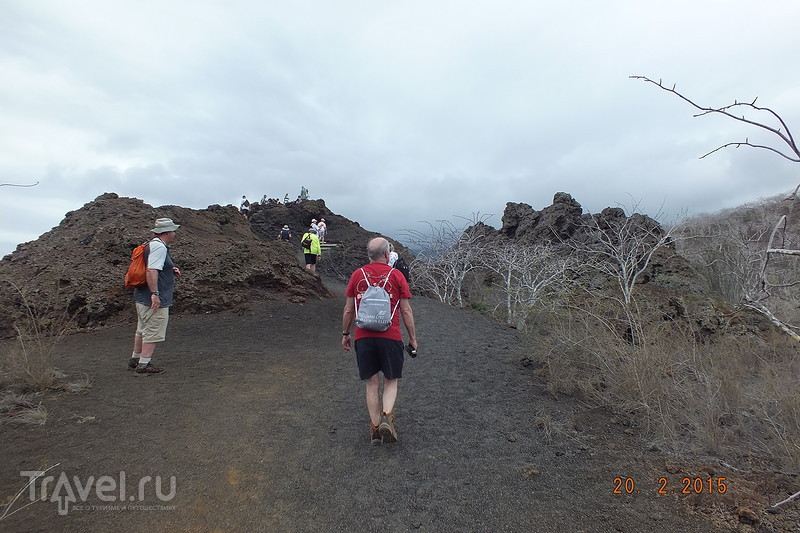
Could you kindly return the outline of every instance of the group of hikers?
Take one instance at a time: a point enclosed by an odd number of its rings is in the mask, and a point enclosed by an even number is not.
[[[325,219],[321,217],[319,221],[315,218],[311,220],[310,227],[303,235],[300,242],[303,248],[306,268],[313,273],[316,269],[316,264],[321,256],[321,244],[325,242],[325,238],[327,233],[327,225]],[[276,238],[285,242],[289,242],[292,238],[292,234],[288,225],[284,225]]]
[[[368,264],[354,271],[350,277],[345,293],[345,302],[342,317],[342,350],[355,350],[358,373],[366,388],[366,403],[369,420],[369,440],[372,445],[397,442],[398,434],[394,419],[394,408],[406,353],[416,358],[418,347],[413,313],[410,304],[411,294],[407,278],[397,267],[402,258],[398,258],[392,244],[385,238],[378,237],[370,240],[367,245]],[[153,236],[144,250],[144,264],[146,268],[146,282],[134,288],[134,299],[136,303],[137,321],[132,353],[127,366],[138,376],[158,375],[164,371],[151,362],[156,345],[165,340],[174,287],[181,272],[171,259],[168,248],[175,240],[176,232],[181,226],[168,218],[158,218],[151,232]],[[322,237],[327,229],[323,218],[319,222],[312,219],[312,226],[304,233],[302,241],[307,268],[313,272],[320,253],[320,222],[323,226]],[[285,224],[278,237],[287,241],[292,238],[289,228]],[[400,323],[401,317],[408,335],[408,344],[404,346]]]
[[[301,186],[300,193],[294,201],[291,201],[288,193],[286,193],[283,199],[283,203],[278,197],[272,198],[268,198],[265,193],[259,203],[262,207],[266,207],[284,205],[288,205],[292,203],[299,203],[304,202],[310,199],[309,195],[309,191],[305,186]],[[240,203],[239,210],[245,217],[249,217],[252,203],[248,199],[246,195],[243,195]]]

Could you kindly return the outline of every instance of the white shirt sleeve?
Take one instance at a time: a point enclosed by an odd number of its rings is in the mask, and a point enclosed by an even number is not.
[[[167,256],[167,248],[165,244],[157,239],[151,240],[147,268],[150,269],[162,270]]]

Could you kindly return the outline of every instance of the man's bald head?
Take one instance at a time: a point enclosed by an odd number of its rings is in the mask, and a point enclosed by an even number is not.
[[[384,238],[378,237],[369,241],[367,248],[368,259],[372,262],[381,262],[388,263],[389,249],[389,242]]]

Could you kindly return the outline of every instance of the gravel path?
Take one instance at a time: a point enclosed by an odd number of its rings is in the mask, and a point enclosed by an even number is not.
[[[68,337],[60,345],[57,365],[78,378],[85,372],[95,384],[87,394],[54,393],[42,399],[50,412],[45,426],[2,425],[4,458],[0,467],[0,494],[5,500],[25,484],[18,472],[58,464],[51,472],[85,480],[107,475],[117,479],[125,471],[128,503],[149,508],[121,511],[118,501],[102,502],[93,490],[84,503],[78,499],[62,517],[55,502],[37,503],[0,522],[3,531],[171,531],[368,532],[689,531],[716,531],[690,510],[695,502],[676,495],[657,496],[659,453],[642,451],[624,429],[566,399],[557,402],[544,393],[543,384],[519,362],[527,355],[517,332],[490,322],[476,312],[454,309],[420,297],[412,300],[419,333],[420,357],[407,360],[395,413],[401,441],[393,445],[369,446],[363,385],[358,379],[353,355],[339,348],[343,288],[336,285],[337,298],[300,304],[263,302],[241,315],[174,316],[166,343],[157,349],[156,360],[168,370],[161,376],[137,377],[124,370],[133,328],[114,328]],[[166,494],[169,476],[176,476],[176,491],[171,501],[160,501],[152,484],[145,486],[144,501],[130,501],[142,476],[161,476]],[[635,479],[638,494],[613,494],[615,477]],[[28,503],[27,492],[15,507]]]

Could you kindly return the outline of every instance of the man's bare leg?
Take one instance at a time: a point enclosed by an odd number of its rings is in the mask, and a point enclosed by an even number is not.
[[[371,422],[375,427],[380,423],[381,413],[381,405],[379,393],[380,385],[380,374],[377,373],[366,380],[366,401]]]

